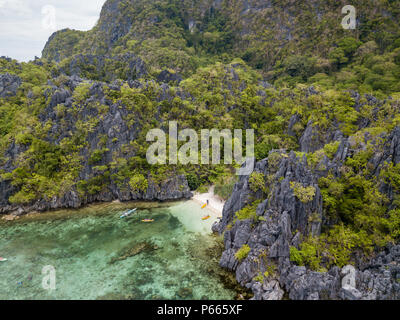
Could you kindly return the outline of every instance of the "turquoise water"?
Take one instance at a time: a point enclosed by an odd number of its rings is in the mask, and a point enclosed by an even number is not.
[[[0,299],[146,299],[233,299],[236,293],[226,288],[219,277],[218,262],[215,245],[216,241],[210,233],[212,221],[200,221],[205,212],[196,203],[189,201],[165,206],[150,204],[111,204],[91,206],[77,211],[63,211],[32,215],[10,222],[0,221],[0,256],[9,259],[5,262],[0,262]],[[44,290],[42,286],[42,267],[52,265],[56,271],[56,290]],[[138,213],[126,219],[119,219],[121,212],[135,207],[139,208]],[[154,223],[142,223],[141,219],[155,219]]]

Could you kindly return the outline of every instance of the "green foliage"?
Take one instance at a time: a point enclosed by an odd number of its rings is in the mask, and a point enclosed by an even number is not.
[[[81,103],[87,101],[85,100],[89,98],[89,93],[91,85],[87,83],[83,83],[81,84],[75,88],[74,92],[73,97],[76,103]]]
[[[14,116],[16,112],[16,107],[7,103],[3,103],[5,104],[0,105],[0,136],[2,137],[6,135],[11,132],[13,124]]]
[[[249,246],[250,245],[245,244],[237,251],[235,255],[236,259],[240,261],[246,258],[247,258],[248,254],[250,253],[251,249]]]
[[[297,264],[303,266],[308,266],[316,271],[325,271],[334,265],[341,267],[345,266],[351,262],[352,254],[357,249],[362,250],[368,257],[373,251],[373,241],[368,236],[365,231],[354,231],[342,225],[335,225],[329,232],[318,237],[308,237],[302,242],[299,250],[292,246],[290,249],[290,259]]]
[[[7,178],[12,180],[12,184],[17,187],[21,190],[9,198],[10,203],[19,204],[27,204],[35,200],[43,197],[49,199],[64,194],[73,184],[78,175],[80,168],[80,157],[68,154],[67,151],[37,138],[33,138],[30,146],[25,153],[25,159],[21,159],[18,167],[8,175],[7,173]]]
[[[330,53],[329,57],[332,61],[334,63],[338,65],[339,66],[346,63],[351,59],[358,48],[361,44],[361,42],[351,37],[345,37],[341,39],[340,39],[338,43],[338,46]]]
[[[360,175],[349,172],[348,174],[340,179],[321,178],[320,182],[321,192],[328,212],[334,217],[338,217],[345,222],[360,228],[365,229],[374,234],[379,238],[380,233],[383,237],[384,232],[383,228],[385,211],[385,205],[387,202],[387,198],[379,192],[377,184],[373,181],[367,179]]]
[[[210,186],[206,185],[201,185],[197,190],[197,192],[202,193],[208,193],[210,188]]]
[[[290,247],[290,260],[295,263],[301,266],[307,265],[312,269],[316,271],[325,271],[321,267],[322,257],[321,259],[321,254],[319,251],[319,245],[315,243],[315,239],[311,238],[306,242],[301,243],[301,249],[299,250],[294,247]]]
[[[390,232],[391,237],[394,239],[399,240],[400,238],[400,210],[398,209],[396,210],[391,210],[389,213],[389,217],[387,221],[387,226]]]
[[[259,205],[262,202],[260,201],[256,201],[251,204],[245,207],[236,213],[236,219],[240,220],[244,220],[251,219],[255,220],[257,216],[256,214],[256,210]]]
[[[259,273],[256,277],[253,278],[253,280],[257,282],[264,283],[265,278],[267,278],[275,275],[276,271],[276,265],[272,264],[268,264],[266,268],[267,269],[264,273],[260,272]]]
[[[135,174],[130,180],[129,184],[131,188],[134,192],[146,192],[148,188],[148,181],[143,174]]]
[[[301,202],[306,203],[313,201],[316,191],[315,187],[311,186],[305,187],[299,183],[297,182],[291,182],[290,185],[293,190],[294,194]]]
[[[307,154],[307,158],[308,162],[311,166],[313,168],[314,168],[321,163],[322,159],[323,160],[325,155],[326,155],[324,150],[322,149],[313,153]]]
[[[327,144],[324,147],[324,151],[327,156],[329,159],[333,159],[337,152],[340,144],[340,142],[338,141]]]
[[[73,55],[79,43],[79,41],[83,39],[85,33],[81,31],[65,29],[56,33],[52,36],[52,40],[48,42],[42,53],[43,58],[50,60],[60,61]]]
[[[82,180],[77,183],[77,188],[80,193],[92,195],[97,194],[106,189],[110,182],[109,177],[110,179],[110,175],[109,172],[105,172],[102,174],[100,174],[91,178],[87,180]]]
[[[318,240],[323,247],[324,255],[330,260],[324,262],[333,265],[343,265],[348,262],[355,250],[360,250],[369,255],[373,250],[374,246],[381,247],[398,238],[398,214],[395,209],[387,213],[387,205],[388,199],[379,190],[379,184],[374,180],[377,178],[361,175],[368,172],[367,163],[371,156],[371,150],[364,150],[355,155],[352,159],[348,159],[347,164],[352,167],[343,167],[343,177],[335,178],[331,175],[320,179],[319,184],[323,198],[325,210],[332,221],[341,221],[342,225],[337,225],[321,236]],[[396,184],[396,170],[394,166],[388,165],[381,172],[381,176],[388,179],[387,182]]]
[[[257,160],[261,160],[267,158],[270,152],[274,149],[278,149],[282,147],[283,146],[283,142],[279,135],[264,135],[261,142],[256,144],[255,147],[255,152],[256,158]],[[280,123],[276,122],[274,123],[270,122],[268,130],[265,124],[263,129],[270,132],[279,132],[282,126],[283,126],[283,122]]]
[[[254,281],[262,283],[264,282],[264,275],[260,272],[257,276],[253,278],[253,282]]]
[[[255,193],[259,191],[260,190],[266,193],[267,189],[266,188],[265,181],[265,177],[263,173],[259,172],[254,172],[250,175],[249,180],[249,186],[251,190]]]

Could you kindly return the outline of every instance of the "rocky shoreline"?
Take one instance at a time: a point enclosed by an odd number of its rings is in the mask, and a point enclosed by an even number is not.
[[[282,151],[273,151],[268,158],[256,164],[255,171],[270,175],[273,155],[277,153],[284,155],[274,172],[275,177],[271,185],[273,195],[268,199],[264,199],[257,209],[257,216],[261,222],[255,223],[253,219],[241,220],[235,219],[235,213],[243,208],[255,198],[261,198],[249,186],[249,176],[243,176],[235,186],[233,194],[224,207],[223,219],[213,226],[213,231],[224,236],[225,250],[220,261],[220,266],[236,273],[237,282],[252,291],[256,300],[280,300],[286,297],[292,300],[395,300],[400,299],[400,245],[390,245],[374,253],[372,258],[368,260],[360,254],[355,264],[340,268],[335,266],[326,272],[317,272],[305,266],[298,266],[290,260],[290,247],[299,247],[301,239],[304,235],[312,234],[317,235],[321,233],[321,225],[325,221],[322,206],[322,198],[317,182],[317,177],[310,171],[305,158],[299,159],[294,152],[286,154]],[[315,186],[316,192],[313,202],[304,204],[295,197],[290,187],[290,181],[298,181],[306,185]],[[395,156],[400,145],[396,143],[399,130],[396,129],[392,135],[387,152],[380,156],[387,157],[391,153]],[[340,158],[344,159],[349,151],[347,140],[343,139],[336,155],[336,166],[340,162]],[[248,245],[251,250],[243,260],[238,260],[235,255],[243,245]],[[265,272],[270,273],[261,280],[256,277]],[[309,219],[312,214],[318,214],[321,219]],[[332,162],[325,164],[327,168],[334,166]]]

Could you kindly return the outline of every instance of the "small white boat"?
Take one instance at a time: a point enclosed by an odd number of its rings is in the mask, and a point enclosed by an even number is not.
[[[0,257],[0,262],[4,262],[9,260],[8,259]]]
[[[137,208],[130,210],[126,212],[120,216],[121,219],[125,218],[129,216],[137,210]]]

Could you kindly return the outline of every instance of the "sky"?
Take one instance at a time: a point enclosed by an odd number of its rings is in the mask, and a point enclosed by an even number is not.
[[[35,56],[41,57],[41,53],[48,39],[55,31],[66,28],[81,30],[90,30],[96,23],[99,17],[102,6],[106,0],[0,0],[0,56],[7,56],[20,61],[28,61],[33,60]]]

